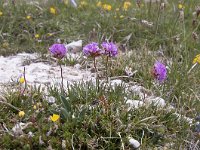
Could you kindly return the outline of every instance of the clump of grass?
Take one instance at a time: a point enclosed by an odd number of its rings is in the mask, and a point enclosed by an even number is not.
[[[195,118],[199,113],[200,106],[199,101],[199,63],[189,74],[188,72],[192,66],[192,60],[199,52],[200,43],[198,39],[199,23],[199,17],[197,7],[198,1],[193,0],[182,2],[183,8],[178,8],[179,1],[171,1],[166,4],[164,8],[161,8],[163,1],[156,3],[141,3],[139,8],[133,1],[131,7],[126,11],[123,10],[123,2],[116,2],[113,4],[108,1],[102,1],[103,4],[111,4],[112,10],[105,10],[101,7],[96,6],[97,1],[89,0],[85,0],[86,5],[75,8],[69,5],[65,5],[59,1],[49,1],[46,3],[36,3],[30,4],[23,1],[18,1],[14,4],[9,1],[6,6],[2,0],[0,3],[0,11],[4,14],[0,16],[0,46],[2,55],[9,55],[23,51],[30,52],[39,52],[46,53],[48,47],[59,38],[63,43],[81,39],[86,43],[93,41],[100,43],[106,39],[117,42],[121,53],[118,58],[112,60],[111,76],[113,77],[125,75],[125,67],[127,66],[137,71],[134,75],[123,80],[127,82],[133,81],[138,83],[151,90],[157,96],[164,98],[168,104],[173,105],[176,112],[188,117]],[[31,127],[26,129],[25,133],[33,132],[35,136],[29,139],[26,134],[24,137],[15,137],[3,132],[1,135],[0,147],[11,149],[18,147],[22,149],[45,149],[50,145],[54,148],[61,148],[62,140],[66,140],[66,149],[87,149],[116,149],[121,147],[124,141],[125,149],[129,149],[128,140],[127,136],[131,136],[141,142],[141,149],[159,148],[184,149],[196,145],[187,143],[196,143],[198,137],[193,131],[195,125],[191,126],[183,120],[178,120],[173,111],[168,111],[165,107],[161,110],[154,106],[142,107],[128,112],[124,106],[124,97],[134,98],[136,95],[129,95],[124,89],[123,85],[113,88],[106,89],[102,84],[99,91],[90,83],[80,83],[66,89],[66,94],[61,94],[57,88],[51,88],[48,93],[57,99],[56,105],[49,104],[45,101],[44,94],[39,90],[27,88],[27,93],[20,97],[18,91],[8,93],[6,97],[8,103],[26,112],[25,118],[21,120],[25,122],[30,121],[35,123],[35,127]],[[168,77],[164,85],[154,84],[150,71],[156,59],[160,60],[166,64],[168,68]],[[6,105],[0,105],[0,111],[1,115],[0,119],[1,123],[5,123],[10,130],[15,123],[19,121],[16,110]],[[53,123],[47,119],[54,113],[61,113],[61,118],[60,123]],[[64,101],[68,102],[70,118],[66,115],[62,115],[62,108],[64,108]],[[58,128],[56,132],[52,132],[52,136],[45,136],[52,126],[53,129],[56,124]],[[55,14],[50,13],[49,8],[52,7],[56,10]],[[41,106],[35,110],[33,106],[41,102]],[[44,144],[39,143],[40,135]],[[4,127],[0,127],[1,133]],[[30,19],[26,18],[30,15]]]

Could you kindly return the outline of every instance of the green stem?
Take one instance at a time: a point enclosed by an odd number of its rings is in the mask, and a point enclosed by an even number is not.
[[[99,91],[99,77],[97,68],[96,63],[96,58],[94,56],[93,62],[94,60],[94,65],[96,76],[96,81],[97,91]]]
[[[61,74],[61,89],[63,93],[64,91],[64,87],[63,76],[63,72],[62,67],[60,61],[59,63]]]
[[[108,59],[109,59],[107,55],[106,60],[106,77],[108,83]]]

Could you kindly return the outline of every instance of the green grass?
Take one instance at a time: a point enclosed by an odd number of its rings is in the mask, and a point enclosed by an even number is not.
[[[108,149],[121,149],[124,142],[125,149],[130,149],[128,141],[128,135],[140,141],[142,140],[141,149],[151,149],[155,148],[180,149],[194,149],[195,144],[200,137],[194,132],[195,124],[190,125],[183,119],[179,120],[174,114],[175,112],[194,119],[199,114],[200,106],[199,89],[200,91],[200,78],[199,63],[189,74],[188,72],[192,66],[193,58],[200,53],[200,40],[194,38],[194,32],[199,36],[200,26],[200,16],[193,15],[199,3],[197,0],[183,1],[184,9],[184,19],[180,18],[180,9],[178,8],[179,0],[170,1],[163,10],[160,7],[160,3],[146,3],[142,2],[140,9],[134,1],[128,11],[123,11],[123,2],[103,1],[101,3],[107,3],[112,5],[112,11],[107,11],[96,6],[96,1],[92,0],[86,0],[87,5],[78,7],[77,9],[69,5],[64,5],[62,2],[50,0],[46,3],[39,3],[29,4],[22,0],[12,4],[10,1],[6,6],[2,0],[0,3],[0,11],[4,13],[0,17],[0,55],[10,55],[22,52],[30,52],[47,53],[49,45],[51,45],[58,39],[65,43],[81,39],[86,44],[92,41],[101,42],[107,39],[116,42],[119,46],[120,54],[117,58],[113,59],[111,71],[111,77],[124,75],[124,70],[127,65],[137,72],[134,76],[128,79],[124,79],[125,82],[136,82],[148,89],[155,95],[164,98],[168,105],[172,105],[177,109],[170,111],[166,108],[160,109],[154,106],[145,106],[128,112],[124,103],[124,97],[133,98],[133,99],[138,97],[125,91],[124,85],[119,86],[114,89],[110,88],[107,90],[101,85],[99,91],[90,83],[81,83],[65,89],[66,94],[60,93],[58,89],[52,88],[48,89],[48,94],[55,97],[57,106],[48,104],[45,100],[45,95],[41,89],[33,88],[28,87],[25,95],[21,97],[19,93],[19,86],[13,87],[17,91],[9,90],[3,95],[6,97],[7,102],[18,108],[26,113],[25,117],[21,120],[18,116],[18,111],[6,105],[0,105],[0,122],[6,124],[7,128],[11,129],[18,121],[29,122],[34,122],[34,124],[25,130],[25,133],[33,132],[35,136],[29,139],[27,135],[20,137],[13,137],[7,133],[2,132],[4,127],[0,126],[0,146],[4,149],[12,149],[19,147],[18,149],[45,149],[50,145],[56,149],[61,149],[62,140],[66,140],[66,145],[67,149]],[[168,77],[166,81],[163,85],[154,84],[150,71],[156,59],[161,60],[168,66]],[[55,112],[61,113],[61,119],[58,124],[58,130],[49,136],[46,135],[50,128],[54,128],[54,123],[47,118]],[[107,99],[106,103],[100,103],[91,110],[89,106],[97,100],[102,99],[103,95]],[[48,9],[52,6],[56,8],[56,14],[51,14]],[[153,23],[153,26],[144,25],[141,20],[146,20]],[[42,106],[34,111],[33,106],[40,102]],[[38,144],[40,135],[45,143],[42,145]],[[104,59],[99,59],[98,62],[104,65]],[[67,110],[68,114],[61,112],[62,108]],[[37,33],[41,36],[38,38],[34,37]],[[26,19],[27,15],[31,16],[30,20]],[[62,102],[66,100],[68,104]],[[198,142],[196,147],[200,146]],[[119,11],[115,10],[119,7]]]

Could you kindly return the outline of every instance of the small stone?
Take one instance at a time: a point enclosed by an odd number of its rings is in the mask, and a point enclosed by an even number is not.
[[[82,49],[82,40],[78,40],[80,41],[74,41],[68,44],[65,44],[65,46],[70,52],[75,53],[80,52]]]
[[[136,149],[140,147],[140,143],[136,140],[133,138],[129,138],[129,142],[132,147]]]
[[[200,121],[200,115],[198,115],[195,119],[198,121]]]
[[[81,65],[79,64],[77,64],[75,65],[74,66],[75,69],[80,69],[81,67]]]
[[[49,97],[47,97],[47,102],[51,104],[55,103],[56,99],[55,101],[55,97],[51,96]]]
[[[128,111],[132,109],[133,108],[137,108],[143,105],[144,103],[142,101],[136,100],[127,100],[126,103],[129,107],[128,106]]]
[[[147,104],[151,104],[155,105],[159,107],[164,107],[166,105],[165,100],[159,97],[155,97],[151,96],[152,97],[147,97],[149,98],[145,99],[145,102],[147,102]]]
[[[29,131],[28,133],[28,137],[30,137],[30,138],[34,136],[33,132]]]
[[[200,133],[200,123],[196,124],[195,128],[195,132]]]
[[[112,80],[110,84],[112,85],[110,86],[118,86],[122,84],[124,82],[122,80],[116,79],[117,80]]]
[[[66,149],[66,140],[62,140],[62,149]]]

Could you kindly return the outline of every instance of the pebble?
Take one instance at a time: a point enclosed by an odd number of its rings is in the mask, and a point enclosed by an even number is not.
[[[126,102],[126,103],[128,106],[128,111],[132,109],[133,108],[138,108],[144,104],[142,101],[138,100],[132,100],[128,99]]]
[[[133,138],[129,138],[129,143],[132,147],[136,149],[140,147],[140,143],[136,140]]]
[[[149,98],[148,96],[145,100],[146,103],[149,104],[153,104],[159,107],[163,107],[167,105],[166,104],[165,100],[159,97],[155,97],[151,96]]]

